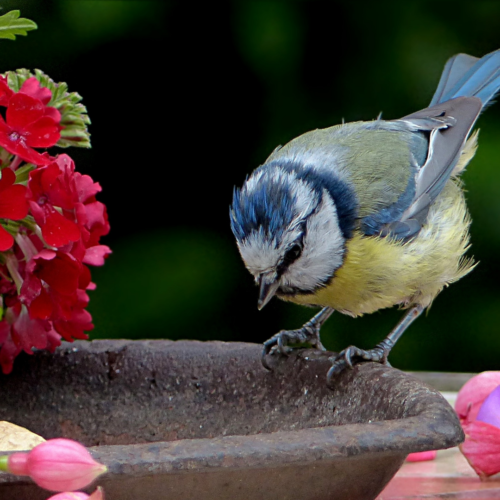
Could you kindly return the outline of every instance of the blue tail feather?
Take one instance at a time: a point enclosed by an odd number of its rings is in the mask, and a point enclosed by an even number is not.
[[[463,64],[461,69],[455,62],[461,63],[458,57],[464,58],[469,56],[461,55],[457,56],[446,65],[437,90],[430,105],[432,105],[447,101],[454,98],[462,96],[467,97],[478,97],[482,102],[484,108],[494,96],[500,88],[500,49],[485,56],[468,68],[469,64]],[[453,79],[449,78],[450,71],[455,71]],[[460,77],[456,77],[461,71],[464,71]]]

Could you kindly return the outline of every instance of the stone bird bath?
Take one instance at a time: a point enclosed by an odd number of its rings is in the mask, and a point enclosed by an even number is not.
[[[328,354],[311,350],[298,351],[286,358],[275,357],[273,373],[265,371],[260,364],[261,346],[253,344],[187,341],[103,341],[66,343],[53,354],[42,352],[18,358],[13,374],[0,377],[0,418],[28,428],[46,438],[65,437],[75,439],[88,446],[95,458],[108,466],[109,472],[97,482],[104,487],[107,500],[183,500],[320,499],[373,500],[401,466],[407,454],[411,452],[452,447],[464,439],[456,414],[440,394],[412,376],[392,368],[372,363],[364,363],[336,377],[334,390],[327,389]],[[0,499],[5,500],[42,500],[51,496],[26,479],[0,473]]]

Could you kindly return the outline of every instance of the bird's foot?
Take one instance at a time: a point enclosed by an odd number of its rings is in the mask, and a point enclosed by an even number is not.
[[[310,321],[301,328],[296,330],[283,330],[273,336],[264,343],[261,360],[265,369],[272,370],[267,361],[267,356],[276,354],[277,353],[284,356],[288,356],[293,350],[288,344],[308,344],[314,348],[324,351],[326,350],[320,339],[320,331],[321,323]]]
[[[353,364],[362,361],[370,361],[377,362],[391,366],[387,359],[390,352],[394,344],[391,340],[386,338],[372,349],[368,350],[361,349],[354,346],[350,346],[342,351],[336,356],[331,358],[332,366],[328,372],[327,377],[327,381],[328,385],[331,385],[332,378],[347,368],[353,369]]]

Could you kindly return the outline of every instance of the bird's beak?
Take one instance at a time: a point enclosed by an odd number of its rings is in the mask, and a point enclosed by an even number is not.
[[[259,276],[259,286],[260,286],[258,302],[258,309],[260,310],[272,299],[279,287],[279,280],[271,277],[267,274],[264,273]]]

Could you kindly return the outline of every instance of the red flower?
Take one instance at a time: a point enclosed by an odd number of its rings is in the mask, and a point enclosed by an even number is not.
[[[28,213],[28,206],[26,198],[27,189],[21,185],[14,185],[16,178],[15,173],[8,168],[4,168],[1,172],[0,187],[0,219],[20,220],[26,217]],[[9,249],[13,246],[14,240],[12,236],[0,225],[0,251],[4,251]]]
[[[60,248],[73,242],[72,254],[79,260],[90,265],[102,265],[104,260],[111,251],[107,246],[98,244],[100,237],[107,234],[110,229],[105,205],[95,200],[95,195],[101,191],[101,186],[86,175],[82,175],[75,171],[74,163],[70,157],[64,154],[59,156],[50,165],[35,170],[30,173],[29,188],[30,208],[35,220],[40,227],[45,241],[51,246]]]
[[[70,254],[59,251],[43,250],[26,265],[24,281],[21,289],[20,298],[22,302],[28,306],[30,318],[51,321],[55,329],[65,340],[82,339],[88,338],[84,331],[93,329],[90,314],[84,309],[88,304],[88,297],[85,291],[90,285],[90,273],[87,267]]]
[[[0,351],[0,364],[4,373],[7,374],[12,371],[14,358],[23,350],[28,354],[32,354],[32,348],[43,349],[47,349],[52,352],[60,345],[60,335],[53,328],[49,321],[37,319],[32,319],[29,315],[26,306],[22,305],[18,300],[15,300],[12,306],[8,307],[5,312],[5,319],[0,322],[0,344],[2,344]]]
[[[52,160],[46,155],[42,155],[33,149],[39,147],[46,148],[54,145],[60,139],[60,113],[54,108],[48,107],[39,99],[38,99],[21,91],[12,95],[8,100],[6,114],[6,122],[0,115],[0,145],[10,152],[17,155],[25,161],[38,165],[47,165]],[[0,93],[0,102],[4,103],[7,97],[4,86],[0,83],[0,88],[4,93]],[[28,90],[32,93],[37,93],[31,88],[34,84],[29,83]],[[41,90],[38,94],[42,94]]]
[[[59,248],[69,243],[78,241],[81,236],[79,226],[74,222],[75,216],[74,211],[77,198],[74,183],[59,166],[59,157],[56,161],[45,167],[36,169],[30,173],[29,185],[29,205],[36,222],[40,227],[45,241],[51,246]],[[58,211],[54,207],[61,208],[62,214]]]

